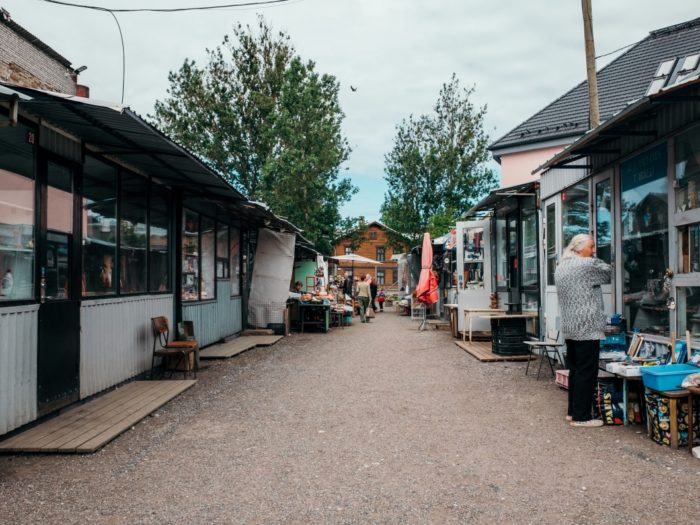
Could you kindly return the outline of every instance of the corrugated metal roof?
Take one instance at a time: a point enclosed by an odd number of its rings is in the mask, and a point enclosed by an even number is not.
[[[693,20],[651,32],[646,38],[642,40],[598,72],[598,86],[601,121],[607,120],[631,102],[638,99],[644,95],[660,63],[665,59],[686,56],[700,51],[700,17]],[[588,81],[584,81],[514,128],[492,144],[489,149],[497,154],[499,149],[582,135],[588,130]]]
[[[504,188],[499,188],[492,191],[478,203],[469,210],[465,215],[465,217],[471,216],[480,211],[485,211],[493,209],[499,203],[504,200],[513,197],[526,195],[524,194],[535,196],[538,185],[538,181],[533,181]]]
[[[32,89],[0,82],[0,100],[7,100],[18,95],[23,110],[82,140],[90,150],[116,160],[138,172],[154,177],[164,183],[185,189],[188,196],[214,200],[226,208],[231,215],[248,220],[260,225],[300,233],[300,229],[282,217],[277,216],[262,203],[250,202],[220,174],[203,160],[176,143],[127,107],[86,98]],[[312,244],[302,238],[305,243]]]

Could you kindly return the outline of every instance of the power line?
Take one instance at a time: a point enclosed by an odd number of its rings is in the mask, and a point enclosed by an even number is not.
[[[109,11],[116,23],[118,28],[121,42],[122,52],[122,82],[121,101],[122,106],[124,101],[125,81],[125,51],[124,40],[122,30],[118,20],[116,16],[113,12]]]
[[[292,0],[264,0],[217,5],[193,7],[169,8],[144,8],[130,9],[108,8],[104,7],[73,3],[59,0],[41,0],[48,3],[79,8],[90,9],[100,11],[106,11],[112,13],[118,12],[122,13],[143,12],[161,12],[166,13],[192,11],[200,11],[240,7],[260,6],[287,3]]]
[[[639,41],[635,42],[619,48],[615,50],[595,57],[597,59],[605,57],[611,55],[635,45],[639,42]]]

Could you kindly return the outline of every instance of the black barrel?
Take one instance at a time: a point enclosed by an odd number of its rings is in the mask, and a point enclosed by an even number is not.
[[[500,355],[525,355],[529,354],[529,349],[524,343],[526,336],[526,319],[522,318],[502,318],[498,319],[491,319],[492,341],[492,353]]]

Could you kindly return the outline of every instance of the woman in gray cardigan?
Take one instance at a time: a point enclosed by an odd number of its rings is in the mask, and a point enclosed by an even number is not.
[[[592,419],[592,406],[598,372],[600,342],[605,336],[604,332],[606,324],[601,286],[611,281],[611,266],[595,257],[595,242],[590,234],[577,234],[571,241],[563,253],[561,262],[557,268],[554,277],[558,296],[561,318],[561,328],[566,344],[567,352],[566,359],[569,370],[568,411],[567,419],[573,427],[598,427],[603,425],[602,420]]]

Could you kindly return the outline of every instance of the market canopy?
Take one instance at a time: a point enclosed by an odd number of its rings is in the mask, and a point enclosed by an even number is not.
[[[538,181],[534,181],[503,188],[499,188],[492,191],[478,203],[469,210],[465,215],[465,217],[473,216],[475,213],[488,211],[494,209],[498,204],[504,200],[512,197],[529,196],[535,196],[538,184]]]
[[[347,255],[329,256],[330,259],[332,259],[343,262],[349,262],[363,264],[377,265],[381,265],[384,263],[356,254],[345,254]]]

